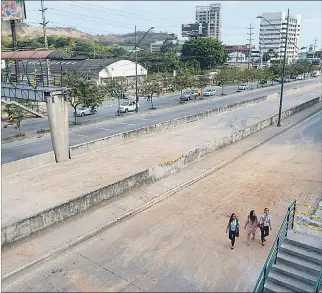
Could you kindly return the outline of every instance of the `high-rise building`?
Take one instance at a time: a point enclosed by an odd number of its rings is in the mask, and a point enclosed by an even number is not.
[[[196,23],[207,23],[207,37],[214,38],[221,40],[221,17],[222,19],[221,12],[221,4],[219,3],[214,3],[207,6],[197,6],[196,9]]]
[[[282,59],[284,55],[285,40],[285,36],[287,28],[287,12],[278,12],[276,13],[263,13],[260,24],[259,41],[259,48],[263,54],[268,53],[272,55],[273,59]],[[288,61],[297,58],[299,52],[300,22],[301,15],[293,16],[290,15],[289,20],[288,32],[287,53],[286,57]]]

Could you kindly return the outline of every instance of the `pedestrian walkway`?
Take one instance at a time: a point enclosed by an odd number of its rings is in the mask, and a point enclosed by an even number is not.
[[[211,118],[192,123],[182,128],[177,128],[170,131],[158,133],[126,143],[109,147],[105,150],[86,155],[60,164],[51,165],[24,173],[2,179],[2,227],[8,226],[18,221],[31,216],[51,207],[61,204],[81,195],[93,191],[151,167],[155,165],[175,158],[193,149],[232,134],[238,129],[242,129],[257,122],[252,119],[255,115],[263,120],[268,118],[277,113],[278,104],[276,100],[270,100],[230,112],[216,115]],[[284,110],[311,99],[311,97],[287,97],[284,103]],[[243,118],[236,121],[235,117]]]
[[[3,291],[28,291],[36,287],[41,291],[50,291],[54,286],[62,292],[64,287],[76,292],[87,287],[87,291],[105,291],[109,287],[116,291],[129,291],[132,283],[145,291],[181,291],[188,286],[195,291],[211,291],[248,292],[252,290],[285,212],[285,206],[294,195],[291,188],[302,188],[301,199],[306,202],[312,202],[318,194],[311,193],[319,185],[316,180],[319,176],[317,153],[313,150],[314,145],[308,142],[305,150],[302,145],[293,146],[288,144],[288,139],[296,136],[289,135],[282,144],[280,138],[239,159],[222,169],[181,190],[180,187],[210,169],[236,156],[241,152],[265,139],[282,131],[280,127],[270,127],[236,144],[220,150],[176,174],[148,186],[143,186],[109,202],[101,205],[99,209],[89,211],[82,216],[64,223],[28,239],[16,246],[4,250],[2,254],[3,276],[34,260],[39,260],[51,254],[54,249],[53,260],[32,268],[24,274],[2,282]],[[266,205],[270,206],[274,219],[273,230],[264,248],[260,246],[258,235],[250,248],[246,246],[246,235],[242,231],[235,250],[231,251],[225,229],[231,211],[236,212],[242,221],[252,207],[258,212]],[[72,245],[78,237],[83,237],[98,228],[147,203],[152,199],[160,198],[172,188],[177,188],[175,195],[128,220],[99,234],[75,247],[71,247],[71,251],[58,255],[59,247]],[[312,113],[316,109],[310,108],[283,121],[284,128]],[[228,282],[226,277],[232,269],[236,269],[236,278]],[[270,155],[269,161],[261,159]],[[311,173],[302,172],[303,167]],[[121,280],[114,276],[122,276]]]

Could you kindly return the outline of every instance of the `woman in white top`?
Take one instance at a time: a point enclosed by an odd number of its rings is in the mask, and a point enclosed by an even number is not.
[[[237,218],[235,214],[233,213],[230,218],[227,227],[226,232],[227,234],[229,230],[229,238],[231,241],[231,249],[234,249],[234,246],[236,237],[239,237],[239,223]]]
[[[265,207],[264,212],[261,216],[259,222],[259,227],[261,231],[261,245],[264,246],[264,242],[266,241],[265,236],[266,238],[269,234],[269,231],[272,230],[271,223],[271,216],[269,213],[269,209]]]

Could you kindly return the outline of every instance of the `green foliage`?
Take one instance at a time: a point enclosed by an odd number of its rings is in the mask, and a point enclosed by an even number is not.
[[[147,95],[149,96],[151,104],[151,109],[155,109],[154,105],[153,104],[153,96],[155,93],[158,97],[159,96],[161,95],[163,86],[162,85],[162,75],[159,73],[154,73],[152,74],[147,76],[143,81],[142,91]]]
[[[187,68],[180,68],[177,72],[175,77],[174,79],[174,83],[175,89],[180,90],[182,96],[182,91],[187,88],[193,86],[193,77],[190,70]]]
[[[6,110],[5,110],[9,115],[13,115],[13,119],[12,122],[14,123],[15,127],[15,129],[18,129],[19,135],[20,136],[24,135],[21,132],[21,123],[26,117],[26,111],[21,108],[20,107],[13,104],[7,104],[6,106]]]
[[[48,36],[48,45],[50,49],[60,50],[64,51],[68,53],[72,56],[77,56],[81,55],[90,58],[120,58],[128,54],[123,48],[118,45],[107,45],[101,42],[94,41],[76,38],[72,37],[68,37]],[[44,48],[44,37],[17,37],[17,43],[19,48],[26,48],[32,50],[42,48]],[[12,49],[12,43],[11,38],[7,36],[2,36],[2,44],[3,48]]]
[[[74,108],[75,120],[74,122],[76,125],[77,121],[76,110],[79,105],[82,105],[88,107],[97,107],[102,104],[107,91],[106,86],[98,85],[88,80],[82,72],[74,70],[69,70],[63,77],[64,83],[68,90],[68,98],[70,105]]]
[[[227,54],[224,47],[221,42],[215,39],[209,38],[199,38],[195,39],[191,39],[184,43],[182,49],[182,60],[185,61],[190,60],[194,60],[198,62],[201,70],[209,69],[215,66],[221,65],[225,63],[227,59]]]
[[[224,95],[224,87],[225,83],[226,83],[230,80],[232,76],[231,71],[231,69],[227,68],[222,68],[218,74],[216,75],[216,79],[218,83],[222,88],[222,95]]]
[[[198,74],[195,78],[195,86],[200,89],[201,89],[201,91],[206,87],[209,85],[210,85],[210,78],[208,74],[204,72],[202,72]]]

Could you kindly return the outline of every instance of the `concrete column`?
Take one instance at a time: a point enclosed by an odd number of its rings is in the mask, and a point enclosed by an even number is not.
[[[56,162],[59,163],[70,159],[69,145],[68,124],[68,105],[67,96],[63,95],[62,91],[55,91],[51,92],[45,92],[45,97],[50,127],[51,136],[53,149],[55,154]]]

